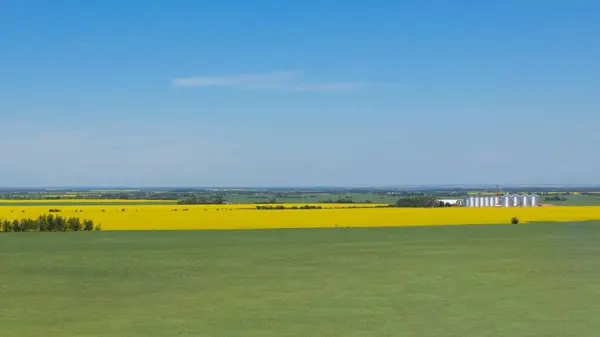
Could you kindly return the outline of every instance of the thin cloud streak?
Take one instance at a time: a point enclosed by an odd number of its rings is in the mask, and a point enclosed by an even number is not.
[[[288,91],[301,92],[341,92],[352,91],[360,89],[364,87],[364,84],[356,82],[333,82],[329,83],[305,84],[294,85],[289,88],[288,87]]]
[[[176,86],[191,87],[212,87],[216,86],[233,87],[243,87],[260,85],[281,83],[296,77],[297,73],[295,72],[271,72],[273,73],[259,74],[242,74],[234,75],[216,76],[212,77],[208,76],[202,76],[173,79],[173,84]]]
[[[304,83],[298,81],[299,72],[291,71],[282,71],[260,74],[243,74],[216,76],[201,76],[178,78],[172,80],[173,85],[179,87],[225,87],[236,88],[246,90],[257,90],[295,92],[342,92],[353,91],[361,88],[364,84],[356,82],[342,82]]]

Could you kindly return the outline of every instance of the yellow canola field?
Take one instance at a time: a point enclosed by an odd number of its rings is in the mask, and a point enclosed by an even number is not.
[[[9,199],[11,200],[4,199],[0,199],[0,206],[5,205],[15,204],[16,203],[23,204],[25,203],[34,205],[40,203],[48,204],[53,203],[71,203],[75,204],[96,203],[112,203],[116,204],[123,203],[162,203],[169,202],[169,200],[152,200],[130,199],[47,199],[27,200]],[[177,201],[175,200],[170,201],[174,203]]]
[[[600,220],[600,206],[569,207],[505,208],[442,208],[436,209],[414,208],[373,208],[305,210],[256,210],[254,205],[200,206],[147,205],[119,206],[90,206],[60,206],[61,212],[56,214],[63,216],[74,216],[93,220],[101,225],[104,230],[161,230],[210,229],[251,229],[284,228],[351,227],[425,226],[438,225],[483,224],[508,224],[513,216],[519,217],[521,223],[545,221],[571,222],[590,220]],[[36,217],[42,214],[48,214],[48,206],[0,206],[0,218],[11,219],[27,217]]]

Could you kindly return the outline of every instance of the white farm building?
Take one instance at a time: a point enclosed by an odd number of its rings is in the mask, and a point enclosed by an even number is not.
[[[462,201],[463,200],[457,199],[439,199],[438,201],[442,203],[447,204],[454,206],[456,206],[461,205]]]
[[[517,194],[513,195],[507,194],[502,196],[494,195],[475,195],[467,197],[462,201],[462,205],[466,207],[535,207],[540,206],[540,197],[536,194],[527,194],[521,195]]]

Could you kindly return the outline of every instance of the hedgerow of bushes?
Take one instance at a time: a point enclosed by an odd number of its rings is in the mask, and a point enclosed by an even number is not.
[[[255,207],[258,210],[297,210],[316,209],[320,210],[325,208],[320,205],[313,205],[295,206],[287,207],[283,205],[260,205]],[[378,208],[384,208],[393,207],[390,205],[365,206],[358,206],[352,205],[354,206],[346,206],[341,208]]]
[[[65,232],[90,231],[97,231],[101,230],[101,226],[98,224],[94,224],[93,220],[82,219],[75,217],[67,217],[50,215],[40,215],[37,219],[25,218],[12,220],[5,219],[0,222],[0,232]]]
[[[286,207],[282,205],[265,205],[263,206],[256,206],[256,209],[261,210],[274,210],[295,209],[322,209],[323,207],[319,205],[312,205],[298,206]]]

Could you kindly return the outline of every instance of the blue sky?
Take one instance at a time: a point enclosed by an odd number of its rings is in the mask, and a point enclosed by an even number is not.
[[[0,159],[0,186],[264,186],[516,183],[600,183],[599,131],[600,121],[600,1],[326,1],[248,1],[0,0]]]

